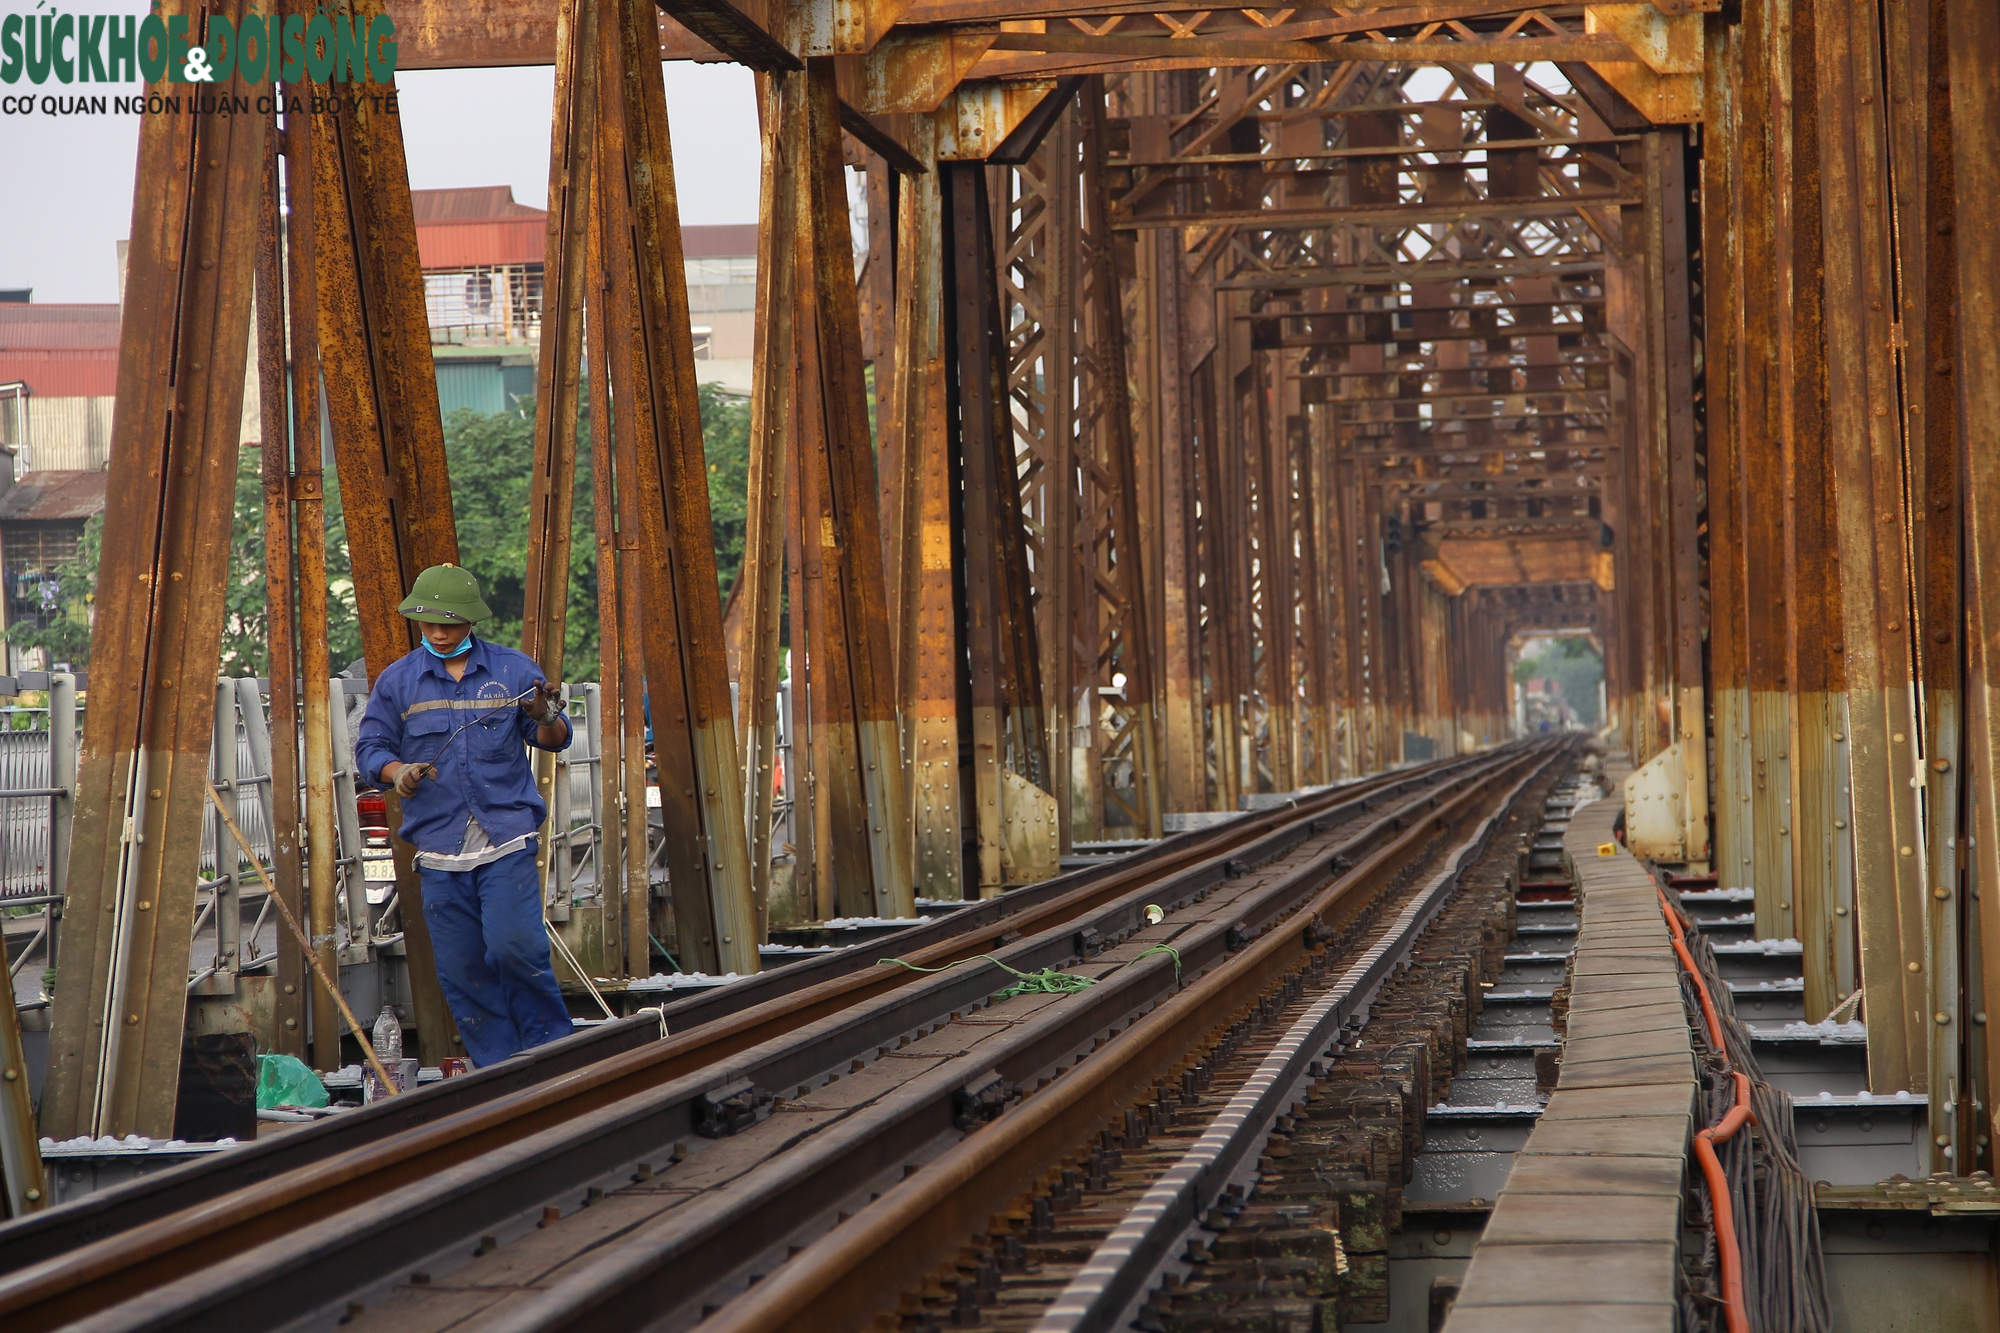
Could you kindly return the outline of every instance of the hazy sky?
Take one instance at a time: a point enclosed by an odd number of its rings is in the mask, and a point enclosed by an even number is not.
[[[108,302],[117,300],[116,243],[129,235],[139,119],[126,115],[52,117],[37,111],[27,116],[0,115],[0,287],[33,287],[35,302]],[[415,189],[510,184],[517,200],[539,207],[546,203],[553,69],[541,68],[400,72],[397,78],[411,183]],[[743,66],[671,63],[664,67],[683,224],[756,222],[759,151],[752,76]],[[78,92],[53,80],[35,88],[24,79],[0,88],[0,94]],[[129,0],[98,0],[89,11],[144,14],[147,5]],[[0,14],[32,11],[34,0],[0,0]],[[104,92],[129,91],[138,85],[105,85]]]

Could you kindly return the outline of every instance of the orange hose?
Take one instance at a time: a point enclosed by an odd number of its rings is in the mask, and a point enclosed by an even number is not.
[[[1693,1145],[1709,1191],[1714,1212],[1714,1228],[1720,1257],[1725,1314],[1729,1333],[1751,1333],[1743,1284],[1742,1262],[1727,1181],[1714,1145],[1731,1139],[1744,1125],[1756,1121],[1750,1106],[1750,1086],[1747,1074],[1732,1069],[1736,1104],[1717,1124],[1698,1131]],[[1709,988],[1689,949],[1676,912],[1662,890],[1656,887],[1664,918],[1671,932],[1674,950],[1696,986],[1711,1044],[1717,1051],[1726,1053],[1721,1024]]]

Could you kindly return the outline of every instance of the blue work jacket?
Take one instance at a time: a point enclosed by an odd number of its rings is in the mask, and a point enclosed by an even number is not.
[[[476,818],[495,846],[540,830],[547,808],[537,790],[526,747],[562,749],[572,740],[568,720],[564,719],[565,736],[559,746],[542,747],[536,739],[537,725],[511,701],[544,676],[527,654],[473,637],[462,679],[453,681],[444,662],[420,646],[387,667],[375,681],[359,731],[356,755],[363,779],[388,787],[381,770],[391,762],[434,764],[438,773],[421,781],[415,794],[402,801],[401,837],[422,852],[461,852],[468,817]]]

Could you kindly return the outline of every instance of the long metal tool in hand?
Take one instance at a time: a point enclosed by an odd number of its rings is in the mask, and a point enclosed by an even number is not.
[[[270,899],[297,940],[312,971],[329,993],[353,1031],[368,1063],[372,1066],[386,1091],[392,1096],[400,1091],[374,1049],[368,1037],[340,992],[333,978],[329,976],[305,932],[250,846],[212,781],[205,781],[207,793],[232,836],[262,882]]]
[[[472,718],[456,727],[445,739],[430,762],[434,763],[459,736],[471,727],[482,724],[494,713],[508,707],[520,705],[537,693],[539,685],[530,687],[516,696],[495,702],[491,707],[482,710]]]
[[[498,701],[461,724],[448,734],[428,761],[421,761],[421,766],[430,770],[435,777],[437,764],[454,741],[467,730],[482,723],[494,713],[506,708],[519,705],[535,695],[541,686],[536,685],[511,698]]]

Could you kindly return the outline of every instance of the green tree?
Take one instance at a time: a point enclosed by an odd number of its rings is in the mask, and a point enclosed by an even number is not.
[[[1604,677],[1603,659],[1587,638],[1579,635],[1567,635],[1530,641],[1515,666],[1515,680],[1523,682],[1537,677],[1555,682],[1565,702],[1583,726],[1592,727],[1600,724],[1598,688]]]
[[[267,623],[263,559],[263,517],[259,451],[245,448],[239,456],[234,503],[234,518],[225,583],[225,616],[222,636],[220,672],[226,675],[262,675],[268,670]],[[54,598],[61,612],[44,628],[13,626],[5,637],[21,649],[42,648],[51,663],[67,662],[79,668],[88,667],[92,614],[102,542],[103,515],[99,514],[86,521],[75,558],[56,568]]]
[[[494,617],[479,628],[482,636],[507,645],[519,645],[524,622],[529,531],[529,506],[535,439],[532,405],[522,411],[486,415],[462,408],[445,418],[445,438],[461,564],[477,577]],[[599,670],[595,535],[592,514],[592,476],[587,422],[581,422],[571,530],[571,568],[567,603],[563,675],[572,680],[593,679]]]
[[[20,649],[42,648],[50,663],[68,663],[80,668],[88,664],[91,627],[90,614],[95,592],[96,572],[102,541],[102,514],[86,520],[76,556],[53,570],[55,587],[44,597],[57,609],[49,625],[39,628],[18,623],[8,629],[5,638]]]
[[[263,676],[269,673],[268,634],[269,622],[266,585],[263,497],[260,448],[244,448],[239,451],[230,553],[225,585],[225,613],[219,674],[232,677]]]
[[[726,395],[719,384],[701,384],[699,392],[718,579],[724,596],[731,590],[741,568],[747,524],[747,497],[750,432],[750,411],[748,401]]]

